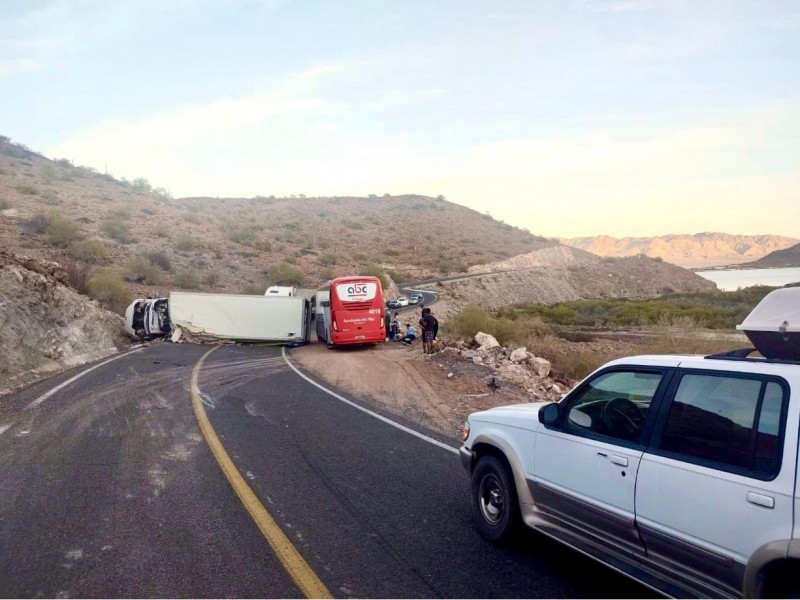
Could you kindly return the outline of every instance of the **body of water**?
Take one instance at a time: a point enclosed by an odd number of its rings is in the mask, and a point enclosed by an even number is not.
[[[719,289],[726,291],[734,291],[741,288],[757,285],[782,286],[789,283],[800,282],[800,266],[790,268],[746,269],[696,271],[697,274],[716,283]]]

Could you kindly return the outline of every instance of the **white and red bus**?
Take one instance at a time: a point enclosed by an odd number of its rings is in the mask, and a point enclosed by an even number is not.
[[[383,342],[385,340],[384,305],[380,280],[371,276],[347,276],[333,279],[317,291],[315,298],[315,313],[316,331],[319,341],[324,342],[331,348],[339,345]]]

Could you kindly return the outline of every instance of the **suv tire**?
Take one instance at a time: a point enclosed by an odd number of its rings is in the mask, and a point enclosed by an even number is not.
[[[486,455],[479,459],[472,473],[471,486],[471,503],[473,516],[479,533],[486,539],[493,542],[501,542],[509,539],[518,528],[520,518],[518,500],[513,478],[508,467],[503,460],[493,455]]]

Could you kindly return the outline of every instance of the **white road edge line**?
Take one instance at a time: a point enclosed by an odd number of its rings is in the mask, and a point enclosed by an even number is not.
[[[389,419],[377,413],[363,407],[335,393],[309,378],[295,367],[288,358],[285,347],[282,347],[282,354],[285,361],[295,373],[308,382],[326,393],[347,404],[371,416],[392,426],[443,449],[458,455],[458,450],[450,446]]]
[[[1,435],[13,425],[13,422],[12,424],[6,425],[0,425],[0,435]]]
[[[63,382],[42,395],[25,407],[25,410],[29,410],[37,406],[62,389],[90,372],[113,361],[128,355],[141,351],[142,347],[132,351],[117,355],[103,362],[93,366],[81,372],[69,379]]]

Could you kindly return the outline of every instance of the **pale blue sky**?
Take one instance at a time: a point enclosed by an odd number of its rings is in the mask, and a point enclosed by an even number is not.
[[[179,196],[441,194],[454,201],[545,236],[613,235],[620,237],[708,231],[800,237],[800,0],[770,2],[737,0],[380,1],[198,0],[0,0],[0,133],[54,158],[68,158],[120,177],[144,177]]]

